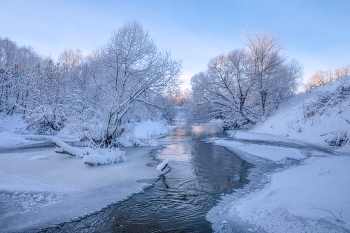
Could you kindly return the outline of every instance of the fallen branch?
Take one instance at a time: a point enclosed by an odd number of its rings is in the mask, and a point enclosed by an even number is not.
[[[54,137],[53,140],[53,144],[60,148],[56,148],[55,151],[57,153],[59,153],[68,154],[75,157],[82,157],[88,153],[86,150],[82,149],[80,149],[70,146],[58,138],[56,137]]]
[[[342,220],[342,211],[332,210],[330,208],[330,210],[323,208],[313,207],[309,210],[316,209],[320,210],[325,211],[331,214],[333,216],[330,216],[330,217],[338,222],[346,223]],[[337,212],[339,216],[339,217],[336,216],[333,212],[333,211]]]
[[[169,162],[170,161],[166,158],[162,163],[157,166],[157,170],[162,171],[166,168]]]

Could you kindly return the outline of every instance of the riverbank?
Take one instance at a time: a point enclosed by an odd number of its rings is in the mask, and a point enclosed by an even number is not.
[[[210,139],[206,140],[225,147],[233,153],[256,166],[248,178],[252,181],[242,189],[231,195],[227,195],[208,213],[207,218],[213,225],[214,230],[220,232],[231,232],[238,226],[249,232],[348,232],[350,228],[350,201],[348,197],[350,190],[350,184],[347,180],[350,176],[350,156],[341,156],[333,152],[333,148],[326,147],[309,146],[305,143],[259,134],[255,135],[251,133],[237,132],[239,141]]]
[[[52,143],[52,135],[34,135],[16,132],[16,125],[20,125],[13,119],[2,121],[2,130],[0,136],[4,138],[0,151],[0,229],[4,232],[20,232],[49,227],[53,227],[60,223],[70,221],[97,212],[111,204],[124,200],[136,193],[140,193],[146,188],[151,186],[161,173],[155,169],[159,162],[150,155],[151,151],[158,148],[158,138],[168,134],[175,128],[167,125],[162,122],[152,122],[148,121],[138,124],[133,131],[128,134],[133,136],[123,139],[126,145],[120,149],[126,152],[127,161],[113,164],[98,166],[89,166],[83,163],[83,159],[70,156],[66,154],[56,153]],[[82,143],[71,137],[65,132],[61,132],[56,136],[75,146]],[[139,142],[138,147],[134,147],[130,140]]]

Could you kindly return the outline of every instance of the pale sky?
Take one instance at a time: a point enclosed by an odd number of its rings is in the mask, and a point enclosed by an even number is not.
[[[82,0],[78,1],[30,0],[0,0],[0,37],[8,37],[19,45],[30,45],[35,51],[44,56],[50,55],[57,60],[59,54],[66,48],[81,49],[85,55],[105,44],[112,32],[122,26],[125,21],[129,20],[138,19],[160,48],[171,51],[173,56],[183,61],[183,73],[181,77],[184,81],[183,89],[190,87],[190,78],[196,73],[205,70],[210,59],[222,53],[226,53],[236,48],[244,47],[244,41],[242,36],[241,29],[250,31],[255,29],[259,31],[268,30],[281,37],[285,44],[285,53],[289,56],[297,59],[304,67],[304,78],[308,78],[318,69],[329,70],[350,64],[350,0],[225,0],[200,1],[180,0],[148,0],[98,1]]]

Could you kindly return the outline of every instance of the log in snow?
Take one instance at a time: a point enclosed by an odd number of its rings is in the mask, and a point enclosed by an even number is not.
[[[71,156],[82,157],[87,154],[86,150],[82,149],[80,149],[70,146],[58,138],[56,137],[54,137],[53,140],[54,145],[58,146],[60,148],[56,148],[55,151],[57,153],[63,153],[71,155]]]
[[[162,171],[166,168],[169,162],[170,161],[166,158],[162,163],[157,166],[157,170]]]

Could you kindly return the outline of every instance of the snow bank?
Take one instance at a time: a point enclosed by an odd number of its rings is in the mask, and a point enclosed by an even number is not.
[[[156,122],[148,120],[149,121],[143,121],[134,125],[134,123],[127,124],[126,130],[121,137],[117,140],[118,144],[124,147],[137,146],[158,146],[160,145],[158,140],[161,136],[169,134],[170,131],[174,130],[178,126],[169,126],[164,122],[160,121]]]
[[[161,122],[155,122],[148,120],[149,121],[144,121],[140,123],[137,124],[134,129],[134,134],[136,138],[143,139],[148,138],[154,136],[167,134],[169,133],[169,129],[167,125],[165,123]]]
[[[347,145],[349,148],[350,126],[350,77],[344,77],[341,81],[320,87],[311,93],[302,93],[292,98],[281,106],[275,113],[264,122],[256,126],[251,132],[258,133],[275,135],[280,137],[301,140],[306,142],[330,145]],[[348,151],[350,152],[350,147]]]
[[[287,158],[301,159],[305,158],[305,156],[301,151],[297,149],[280,147],[275,146],[271,146],[252,144],[246,144],[239,142],[235,141],[223,140],[216,140],[214,142],[216,145],[220,145],[226,147],[230,149],[243,151],[248,153],[252,155],[268,159],[274,161],[281,161]]]
[[[120,162],[124,162],[128,159],[127,158],[125,155],[125,151],[120,151],[119,148],[115,148],[117,149],[108,150],[107,152],[103,152],[106,154],[93,154],[85,155],[83,159],[83,161],[84,163],[92,166],[108,164],[112,164]]]
[[[5,132],[0,132],[0,147],[11,146],[23,144],[25,144],[31,142],[27,140],[21,136],[12,132],[4,131]]]
[[[312,219],[325,221],[350,229],[350,200],[349,196],[350,190],[350,184],[349,180],[350,174],[350,157],[334,157],[319,159],[312,163],[272,175],[271,184],[262,191],[255,194],[251,194],[237,203],[231,210],[232,214],[238,215],[243,221],[247,221],[259,227],[268,232],[307,232],[313,229],[313,225],[303,226],[298,222],[293,222],[293,219],[302,222],[295,217],[302,217]]]
[[[227,130],[229,131],[225,131],[232,137],[238,139],[252,140],[263,141],[268,141],[281,142],[292,143],[302,145],[306,145],[291,139],[278,136],[272,136],[272,135],[256,133],[239,131],[235,130]]]

